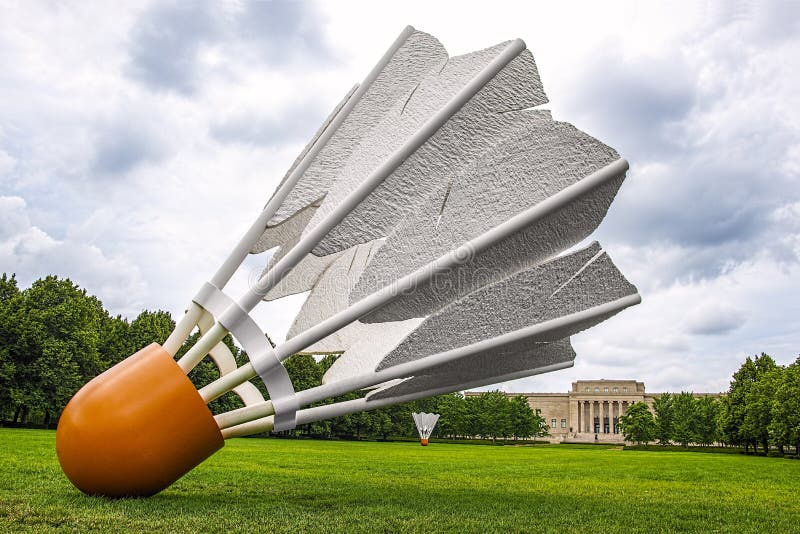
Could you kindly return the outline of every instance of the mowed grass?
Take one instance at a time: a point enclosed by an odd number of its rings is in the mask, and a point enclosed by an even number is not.
[[[113,500],[86,496],[75,490],[61,473],[54,451],[54,431],[0,429],[0,531],[11,532],[75,531],[198,532],[596,532],[800,532],[800,461],[726,454],[632,451],[594,446],[545,446],[503,447],[437,444],[425,448],[413,443],[391,443],[258,439],[232,439],[222,450],[161,494],[150,498]]]

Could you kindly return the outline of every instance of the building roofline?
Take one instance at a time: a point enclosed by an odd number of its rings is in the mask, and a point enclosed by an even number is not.
[[[578,394],[585,395],[585,392],[580,392],[568,391],[566,392],[500,392],[508,396],[568,396],[571,394]],[[639,395],[654,397],[667,393],[674,395],[678,393],[674,392],[649,392],[636,391],[624,393],[615,393],[619,396],[640,394]],[[724,396],[728,392],[689,392],[695,396]],[[485,391],[464,391],[464,396],[476,396],[485,393]],[[602,392],[598,395],[616,395],[612,392]],[[595,395],[594,391],[589,393]]]
[[[578,379],[573,382],[631,382],[644,383],[634,379],[610,379],[603,378],[599,379]]]

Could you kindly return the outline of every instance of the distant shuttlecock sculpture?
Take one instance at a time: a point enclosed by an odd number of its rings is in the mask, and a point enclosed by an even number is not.
[[[575,356],[568,338],[641,301],[636,288],[626,281],[596,242],[573,250],[601,223],[629,167],[613,149],[537,107],[547,101],[531,54],[520,39],[451,58],[436,38],[407,27],[361,84],[350,90],[298,157],[256,220],[214,275],[194,296],[187,312],[163,345],[152,344],[94,379],[76,394],[60,417],[56,448],[64,473],[83,492],[116,496],[153,494],[165,488],[224,445],[225,438],[286,429],[322,419],[570,367]],[[273,348],[249,313],[259,302],[310,291],[284,342]],[[282,361],[299,352],[340,354],[320,386],[296,392]],[[259,281],[236,301],[223,290],[248,253],[274,251]],[[208,354],[220,369],[220,378],[197,391],[185,375]],[[213,416],[205,404],[231,390],[239,395],[246,407]],[[241,368],[221,340],[230,332],[250,358]],[[363,398],[305,408],[311,404],[358,390],[370,390]],[[173,357],[196,327],[202,336],[178,362]],[[267,401],[249,379],[262,379],[270,395]]]
[[[439,414],[427,413],[421,412],[423,413],[411,413],[420,437],[420,444],[423,446],[427,446],[429,442],[429,439],[440,416]]]

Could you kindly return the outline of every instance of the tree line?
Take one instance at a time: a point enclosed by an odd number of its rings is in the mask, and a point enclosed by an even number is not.
[[[679,444],[685,447],[690,444],[734,446],[743,447],[745,451],[768,452],[774,448],[782,455],[788,447],[792,449],[796,455],[800,455],[800,358],[788,366],[780,366],[768,355],[763,353],[747,359],[734,374],[728,391],[717,398],[709,396],[697,397],[691,393],[663,394],[654,399],[652,412],[644,403],[633,404],[620,419],[620,425],[626,440],[638,443],[656,442],[662,445]]]
[[[68,279],[50,276],[37,280],[28,288],[20,290],[15,275],[0,275],[0,419],[17,424],[36,422],[52,425],[75,392],[92,378],[152,342],[163,343],[176,325],[167,311],[142,311],[132,322],[119,315],[111,316],[104,308],[101,301]],[[543,435],[545,424],[521,397],[510,399],[497,391],[476,396],[446,395],[355,414],[301,426],[289,433],[297,435],[358,437],[416,436],[411,413],[421,411],[441,413],[442,417],[434,435],[454,437],[520,438]],[[301,390],[320,385],[324,374],[336,359],[336,355],[327,355],[318,360],[308,354],[297,354],[284,363],[296,389]],[[188,376],[198,389],[219,377],[215,364],[207,356]],[[233,393],[228,393],[208,405],[215,414],[241,407],[241,400]],[[247,356],[228,335],[224,341],[240,365],[247,361]],[[364,392],[355,392],[324,402],[337,402],[359,398]],[[194,333],[180,349],[177,356],[184,354],[196,341],[198,334]],[[265,385],[256,378],[253,382],[268,399]]]
[[[439,413],[440,417],[432,435],[436,437],[466,439],[481,438],[494,440],[499,439],[526,439],[547,435],[547,427],[543,419],[531,409],[524,397],[509,397],[498,390],[469,396],[455,393],[422,399],[299,426],[288,434],[318,437],[366,437],[384,439],[391,437],[416,437],[417,433],[411,414],[415,412]],[[286,368],[297,390],[320,386],[323,375],[337,356],[328,355],[318,361],[308,354],[297,354],[286,360]],[[312,406],[356,399],[363,396],[364,392],[352,392],[345,395],[317,403]]]

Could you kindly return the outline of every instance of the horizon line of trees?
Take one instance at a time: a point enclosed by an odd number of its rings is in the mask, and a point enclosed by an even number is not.
[[[20,290],[15,275],[0,274],[0,420],[23,424],[35,420],[51,426],[75,392],[95,376],[154,341],[163,343],[176,325],[168,312],[143,310],[132,322],[119,315],[111,317],[100,300],[66,278],[49,275]],[[712,396],[696,398],[690,393],[664,394],[654,400],[653,410],[633,404],[619,422],[625,439],[636,443],[730,445],[763,450],[791,448],[800,453],[800,358],[789,366],[780,366],[765,353],[747,358],[734,375],[728,392],[717,398]],[[451,437],[522,438],[547,436],[546,422],[529,407],[525,397],[509,398],[501,392],[489,392],[479,396],[445,395],[302,426],[290,432],[297,435],[364,437],[416,436],[410,414],[414,411],[436,412],[442,414],[434,435]],[[304,353],[290,357],[285,364],[297,390],[316,387],[337,356],[327,355],[318,360]],[[219,377],[215,364],[207,357],[188,376],[198,389]],[[230,392],[208,405],[214,414],[243,406],[239,398]],[[240,366],[248,359],[228,335],[224,340]],[[198,339],[195,332],[177,353],[180,357]],[[361,397],[364,392],[355,392],[325,402],[337,402]],[[253,382],[268,399],[265,385],[256,378]]]
[[[68,401],[86,382],[152,342],[164,343],[176,324],[168,312],[143,310],[132,322],[119,315],[111,317],[99,299],[69,280],[52,275],[37,280],[21,291],[15,276],[4,273],[0,277],[0,420],[23,425],[36,422],[49,426],[54,424]],[[333,437],[380,437],[417,435],[411,415],[415,411],[437,412],[443,415],[434,434],[460,437],[521,438],[542,435],[543,422],[523,400],[511,400],[501,393],[492,392],[468,398],[455,394],[420,400],[301,426],[288,434]],[[285,365],[296,390],[303,390],[320,385],[324,374],[336,359],[336,355],[327,355],[318,360],[307,354],[297,354],[286,360]],[[188,376],[198,389],[219,377],[218,369],[207,356]],[[233,393],[228,393],[208,405],[214,414],[241,407],[243,402]],[[224,341],[240,366],[247,361],[247,356],[228,335]],[[178,358],[193,345],[199,335],[196,331],[179,350]],[[337,402],[359,398],[364,392],[355,392],[324,402]],[[258,378],[252,382],[268,398],[267,390]]]
[[[767,453],[773,448],[783,455],[787,447],[794,449],[794,454],[800,455],[800,357],[790,365],[780,366],[766,352],[747,359],[734,374],[728,391],[718,398],[711,396],[697,397],[688,392],[673,394],[666,393],[654,399],[652,412],[644,403],[635,403],[619,421],[625,439],[639,444],[655,442],[661,445],[679,444],[684,447],[693,444],[707,446],[715,444],[743,447],[747,453],[750,449]]]

